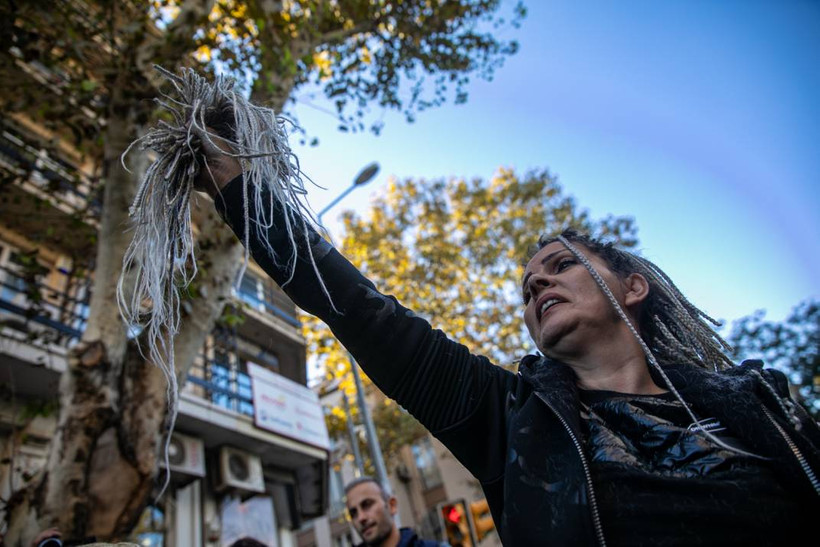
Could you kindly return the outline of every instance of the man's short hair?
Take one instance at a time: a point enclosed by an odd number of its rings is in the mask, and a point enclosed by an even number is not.
[[[231,544],[229,547],[267,547],[267,544],[250,537],[242,537]]]
[[[345,486],[344,490],[345,496],[355,487],[359,485],[367,483],[371,483],[375,484],[378,488],[384,501],[387,502],[389,501],[391,497],[386,491],[380,481],[374,477],[368,476],[362,476],[350,482]]]

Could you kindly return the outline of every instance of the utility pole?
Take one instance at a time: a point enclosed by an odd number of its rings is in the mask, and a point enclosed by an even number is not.
[[[358,443],[358,437],[355,432],[355,428],[353,422],[352,415],[348,399],[347,394],[340,390],[347,420],[347,427],[357,472],[357,477],[360,477],[364,475],[364,466]]]
[[[356,389],[357,402],[364,421],[366,434],[378,480],[388,495],[393,495],[392,488],[386,470],[379,442],[368,406],[365,397],[363,385],[358,366],[353,356],[348,351],[348,356]],[[350,187],[318,213],[317,218],[318,223],[324,228],[321,222],[321,218],[326,212],[354,189],[371,181],[379,171],[379,163],[373,162],[367,166],[359,173]],[[332,236],[325,230],[328,236],[332,244]]]

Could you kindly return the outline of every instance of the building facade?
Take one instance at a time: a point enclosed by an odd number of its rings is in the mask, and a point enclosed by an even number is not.
[[[209,335],[180,392],[179,413],[170,442],[168,469],[171,487],[145,511],[131,539],[148,546],[222,546],[247,535],[269,544],[287,547],[296,544],[296,532],[306,520],[327,513],[329,444],[318,398],[307,388],[305,344],[293,302],[252,263],[233,294],[234,315],[242,319],[231,326],[221,325]],[[99,210],[94,174],[78,154],[26,120],[8,117],[0,125],[0,370],[0,495],[4,499],[27,482],[43,465],[56,420],[59,380],[66,370],[69,351],[80,340],[87,320],[94,273],[93,258],[93,242]]]

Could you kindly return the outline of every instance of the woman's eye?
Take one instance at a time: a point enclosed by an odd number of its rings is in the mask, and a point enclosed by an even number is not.
[[[577,263],[576,259],[570,258],[564,258],[557,263],[555,268],[556,272],[560,272],[564,270],[568,267]]]

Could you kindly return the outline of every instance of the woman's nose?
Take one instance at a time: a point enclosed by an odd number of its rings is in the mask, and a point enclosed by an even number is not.
[[[550,286],[550,282],[549,277],[545,275],[540,273],[533,273],[528,280],[529,289],[532,294],[535,294],[536,291]]]

